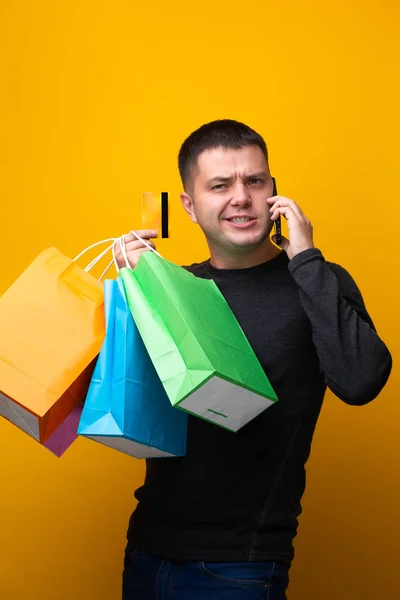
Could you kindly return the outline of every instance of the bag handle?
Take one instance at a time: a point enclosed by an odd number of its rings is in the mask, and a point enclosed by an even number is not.
[[[107,238],[109,239],[102,240],[91,245],[86,248],[79,253],[72,261],[75,262],[88,251],[93,248],[105,243],[114,242],[110,245],[91,261],[84,269],[88,273],[109,251],[113,250],[116,238]],[[115,257],[113,251],[113,259],[108,265],[100,277],[100,281],[102,280],[114,262]]]
[[[91,249],[105,243],[112,242],[109,246],[93,259],[84,269],[88,273],[111,249],[112,253],[112,259],[103,272],[100,277],[100,281],[101,281],[114,263],[117,273],[120,271],[115,256],[115,245],[119,240],[122,255],[127,267],[133,270],[126,253],[125,238],[125,234],[119,238],[109,238],[97,242],[89,246],[80,252],[73,260],[75,262]],[[131,230],[131,233],[146,247],[161,258],[163,258],[152,246],[139,236],[135,231]]]
[[[116,238],[107,238],[109,239],[102,240],[95,243],[89,246],[80,252],[73,260],[73,262],[75,262],[88,251],[93,248],[98,246],[99,245],[109,242],[114,242]]]
[[[112,249],[113,245],[111,245],[108,247],[92,260],[85,268],[86,271],[90,271],[108,252]]]
[[[125,240],[125,235],[120,237],[119,240],[115,240],[112,249],[113,256],[113,260],[118,273],[120,269],[119,270],[115,256],[115,244],[119,241],[122,255],[125,262],[126,267],[133,269],[129,262],[126,251]],[[130,234],[131,233],[146,247],[161,258],[163,258],[154,248],[138,235],[135,231],[131,230]]]

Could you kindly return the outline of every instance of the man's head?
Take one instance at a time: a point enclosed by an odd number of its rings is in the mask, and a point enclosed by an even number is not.
[[[256,251],[263,245],[270,245],[269,236],[272,226],[267,198],[272,196],[273,184],[268,165],[268,156],[266,144],[261,136],[243,123],[231,120],[219,120],[204,125],[190,135],[184,142],[179,153],[179,169],[185,192],[181,194],[182,203],[193,222],[198,223],[205,234],[212,253],[228,256],[243,256]]]

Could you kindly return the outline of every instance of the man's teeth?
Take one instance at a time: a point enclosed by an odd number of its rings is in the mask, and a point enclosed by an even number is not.
[[[236,218],[230,219],[232,223],[243,224],[247,223],[252,219],[243,217],[244,218]]]

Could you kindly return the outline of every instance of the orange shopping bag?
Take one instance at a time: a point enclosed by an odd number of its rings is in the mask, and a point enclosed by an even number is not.
[[[100,350],[105,333],[103,294],[103,284],[87,271],[105,254],[106,250],[85,269],[52,246],[40,254],[5,293],[0,298],[0,414],[43,444],[77,406],[84,401],[90,381],[95,360]]]

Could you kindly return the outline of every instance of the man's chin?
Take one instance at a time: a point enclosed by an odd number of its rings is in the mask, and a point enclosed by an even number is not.
[[[236,235],[226,236],[230,243],[230,245],[234,246],[237,248],[250,249],[254,249],[259,247],[265,244],[269,243],[269,237],[267,234],[249,235],[245,235]]]

